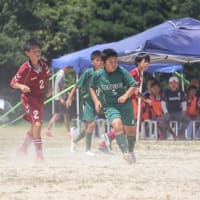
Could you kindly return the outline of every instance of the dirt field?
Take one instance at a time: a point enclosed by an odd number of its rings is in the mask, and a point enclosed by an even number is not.
[[[42,163],[36,163],[34,159],[34,148],[31,146],[29,157],[25,159],[16,156],[16,150],[23,139],[25,134],[26,126],[17,126],[1,129],[0,130],[0,200],[100,200],[104,199],[109,200],[200,200],[200,141],[184,141],[186,142],[175,141],[162,142],[150,141],[141,141],[137,144],[136,149],[137,163],[133,165],[129,165],[123,160],[119,151],[114,142],[114,155],[107,155],[100,153],[96,153],[94,157],[89,157],[84,154],[84,141],[80,142],[79,148],[77,153],[73,154],[69,152],[69,139],[66,138],[63,126],[55,128],[54,137],[50,138],[43,136],[45,161]],[[99,139],[94,139],[93,146],[98,145]]]

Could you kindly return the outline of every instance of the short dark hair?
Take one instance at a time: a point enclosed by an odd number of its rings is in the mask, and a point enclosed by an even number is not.
[[[139,63],[143,60],[146,60],[144,61],[149,63],[150,62],[150,58],[149,54],[143,53],[139,53],[135,58],[135,64],[137,67],[138,63]]]
[[[27,40],[24,45],[23,47],[23,51],[29,51],[31,48],[36,47],[42,48],[42,44],[41,43],[38,39],[34,38]]]
[[[118,56],[116,51],[112,49],[104,49],[102,52],[102,59],[104,62],[110,57],[117,57]]]
[[[97,57],[101,57],[101,51],[100,50],[96,50],[92,52],[91,55],[91,60],[93,60]]]

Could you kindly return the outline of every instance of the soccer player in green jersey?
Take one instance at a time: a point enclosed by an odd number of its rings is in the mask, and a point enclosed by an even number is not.
[[[83,114],[82,119],[85,123],[85,130],[78,135],[78,136],[74,138],[72,136],[71,145],[71,152],[75,152],[75,146],[82,138],[86,136],[86,154],[89,155],[93,155],[93,152],[91,152],[91,148],[92,134],[94,130],[95,126],[95,119],[96,113],[92,99],[89,91],[91,79],[95,71],[99,70],[103,66],[103,62],[101,56],[101,51],[96,51],[92,52],[91,57],[92,63],[94,67],[90,68],[83,73],[80,77],[80,78],[74,87],[71,91],[66,102],[66,104],[67,108],[71,106],[74,94],[75,94],[77,88],[81,89],[80,90],[81,95],[83,99]]]
[[[129,163],[133,163],[134,161],[132,156],[129,152],[128,147],[131,141],[128,141],[127,138],[133,138],[131,137],[126,137],[134,135],[134,118],[133,109],[131,101],[131,96],[135,91],[137,83],[131,76],[128,71],[118,66],[117,53],[112,49],[105,49],[102,53],[102,58],[104,62],[104,68],[95,72],[93,78],[91,82],[91,86],[90,90],[92,98],[94,102],[96,111],[99,112],[102,107],[105,115],[107,119],[111,124],[113,128],[116,135],[116,139],[119,147],[124,155],[124,159],[128,161]]]

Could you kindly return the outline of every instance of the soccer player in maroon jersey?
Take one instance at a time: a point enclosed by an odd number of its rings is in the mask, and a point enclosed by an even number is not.
[[[46,63],[41,58],[41,45],[39,41],[35,39],[30,39],[25,42],[23,49],[25,54],[29,59],[24,63],[20,67],[16,74],[12,79],[10,83],[11,88],[17,89],[21,89],[21,100],[23,107],[25,111],[24,119],[28,121],[31,125],[22,144],[20,148],[20,152],[26,154],[28,148],[32,141],[34,142],[36,151],[36,159],[39,161],[43,160],[42,144],[41,135],[42,118],[43,114],[44,100],[47,86],[50,86],[49,81],[50,76],[50,72],[48,67]]]

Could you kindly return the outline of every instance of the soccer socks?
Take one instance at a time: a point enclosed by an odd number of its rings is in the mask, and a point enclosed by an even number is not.
[[[42,146],[42,142],[41,138],[35,138],[34,141],[36,151],[36,155],[38,160],[43,160]]]
[[[73,139],[73,141],[75,144],[78,143],[81,139],[85,137],[85,132],[81,132],[77,137]]]
[[[128,153],[128,144],[126,136],[122,133],[123,134],[120,134],[116,135],[116,137],[117,143],[123,154],[124,153]]]
[[[136,136],[127,136],[128,144],[128,150],[129,152],[133,152],[134,150],[134,148],[136,140]]]
[[[116,136],[115,137],[115,132],[111,130],[108,134],[108,138],[109,136],[110,143],[114,140]],[[104,141],[102,142],[101,142],[99,146],[103,148],[106,148],[106,142]]]
[[[22,144],[20,148],[21,151],[25,153],[26,153],[28,148],[32,142],[33,141],[33,137],[30,132],[31,131],[28,131]]]
[[[91,149],[92,137],[92,133],[85,132],[87,133],[85,133],[86,135],[86,151],[89,151]]]

